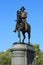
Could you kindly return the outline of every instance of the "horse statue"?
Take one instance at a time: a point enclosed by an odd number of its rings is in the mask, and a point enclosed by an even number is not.
[[[31,29],[30,24],[26,23],[28,22],[23,22],[21,17],[21,13],[20,15],[19,11],[16,12],[19,14],[17,14],[16,27],[14,31],[14,32],[18,31],[19,42],[21,42],[20,31],[21,31],[23,35],[23,39],[22,42],[24,43],[25,38],[26,38],[25,34],[27,31],[28,35],[28,42],[30,45],[30,37]]]

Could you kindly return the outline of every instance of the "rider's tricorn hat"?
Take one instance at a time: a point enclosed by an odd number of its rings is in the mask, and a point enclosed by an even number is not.
[[[23,5],[20,9],[21,11],[24,10],[25,10],[25,9]]]

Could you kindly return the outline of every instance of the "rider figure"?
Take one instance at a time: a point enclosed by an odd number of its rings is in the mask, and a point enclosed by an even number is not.
[[[17,12],[17,22],[20,26],[21,24],[21,28],[25,25],[26,28],[26,22],[25,24],[27,16],[27,12],[23,11],[26,9],[22,6],[19,11],[18,9]],[[23,23],[24,23],[24,24],[23,25]]]
[[[23,23],[25,24],[27,16],[27,12],[24,12],[25,8],[23,6],[20,8],[21,18]]]

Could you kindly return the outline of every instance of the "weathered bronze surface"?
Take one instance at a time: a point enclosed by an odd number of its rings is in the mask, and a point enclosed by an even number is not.
[[[30,38],[31,28],[30,24],[28,24],[26,20],[27,16],[27,12],[25,12],[25,8],[23,7],[21,7],[20,10],[17,10],[17,15],[16,26],[14,32],[18,31],[19,42],[21,42],[20,31],[21,31],[23,35],[23,39],[22,41],[23,43],[26,37],[25,36],[26,31],[28,34],[28,43],[30,43]]]

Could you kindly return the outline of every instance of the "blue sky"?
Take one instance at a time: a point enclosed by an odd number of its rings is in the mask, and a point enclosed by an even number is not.
[[[16,11],[20,9],[21,6],[24,6],[26,9],[27,14],[28,13],[27,21],[31,26],[31,42],[34,44],[39,44],[40,45],[40,49],[43,50],[43,0],[0,0],[0,51],[2,51],[12,47],[12,44],[17,41],[18,41],[18,37],[17,36],[18,34],[13,32],[14,28],[15,28],[15,24],[16,24],[14,20],[16,19]],[[26,38],[25,41],[26,42],[29,40]],[[27,33],[26,36],[27,38]],[[21,34],[21,36],[22,36],[22,35]]]

